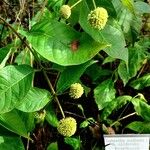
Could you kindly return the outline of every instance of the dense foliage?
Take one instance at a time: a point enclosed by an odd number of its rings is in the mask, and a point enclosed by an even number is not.
[[[105,149],[103,134],[128,133],[150,133],[150,96],[149,98],[150,75],[150,6],[148,1],[138,0],[78,0],[70,0],[66,1],[60,0],[15,0],[13,1],[5,0],[0,1],[0,150],[26,150],[24,149],[50,150],[64,149],[83,150],[87,149],[96,150]]]

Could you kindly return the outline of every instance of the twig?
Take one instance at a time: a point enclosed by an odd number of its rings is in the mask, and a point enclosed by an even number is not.
[[[110,127],[114,126],[117,122],[121,121],[127,118],[137,114],[136,112],[129,114],[119,119],[111,124]]]
[[[30,140],[28,138],[27,143],[26,150],[30,150],[29,149]],[[30,135],[29,133],[28,135]]]
[[[80,3],[82,0],[77,1],[75,4],[74,3],[71,7],[71,9]]]
[[[142,73],[145,68],[146,64],[145,62],[147,62],[147,58],[146,60],[143,61],[145,61],[137,76],[138,79],[139,77]]]
[[[87,119],[84,117],[71,112],[65,111],[64,110],[65,113],[70,114],[83,119]]]
[[[92,0],[94,8],[95,9],[96,9],[96,5],[95,0]]]
[[[46,79],[50,89],[51,89],[51,91],[54,96],[54,98],[57,103],[63,117],[64,119],[65,117],[65,115],[62,108],[60,103],[55,92],[53,87],[45,71],[43,70],[42,70],[45,77],[45,79]]]

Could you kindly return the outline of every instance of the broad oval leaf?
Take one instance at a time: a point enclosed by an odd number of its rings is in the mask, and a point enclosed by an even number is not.
[[[8,136],[0,136],[0,150],[25,150],[25,149],[20,137],[12,136],[14,137]]]
[[[50,61],[64,66],[81,64],[89,60],[96,55],[99,51],[107,46],[105,43],[100,43],[93,40],[89,35],[84,33],[80,33],[76,31],[72,28],[65,24],[54,20],[49,21],[45,20],[44,22],[42,19],[42,22],[40,22],[33,26],[29,33],[27,34],[27,38],[28,40],[32,45],[35,50],[42,56]]]
[[[122,61],[119,65],[118,69],[118,73],[120,77],[123,81],[124,85],[133,77],[135,77],[140,68],[142,67],[143,63],[145,60],[147,56],[146,55],[144,48],[143,48],[137,44],[134,48],[129,48],[129,58],[128,65],[124,64],[126,63]]]
[[[135,14],[134,3],[134,1],[132,0],[121,0],[123,5],[128,9],[134,14]]]
[[[136,10],[140,13],[150,13],[150,5],[148,3],[140,1],[136,1],[138,2],[135,2],[135,6]]]
[[[31,63],[30,59],[31,57],[30,51],[28,51],[25,49],[19,53],[15,59],[15,63],[17,63],[19,65],[23,64],[30,65]]]
[[[147,74],[142,77],[135,80],[130,83],[130,86],[134,88],[135,89],[139,90],[145,88],[143,87],[147,87],[150,86],[150,74]]]
[[[74,66],[70,66],[66,67],[62,73],[61,74],[57,83],[57,93],[61,93],[67,89],[70,85],[78,81],[79,79],[86,69],[88,67],[94,63],[94,61],[89,61],[83,64]]]
[[[142,117],[145,121],[150,121],[150,105],[149,105],[144,101],[142,100],[144,99],[142,99],[135,98],[131,101],[134,106],[134,108],[138,115]]]
[[[54,143],[50,143],[47,148],[47,150],[58,150],[58,143],[56,142],[52,142]]]
[[[5,47],[0,48],[0,62],[1,64],[6,57],[7,57],[8,53],[10,53],[12,45],[13,44],[9,44]]]
[[[65,137],[64,142],[65,140],[65,143],[70,145],[71,147],[72,145],[73,150],[77,150],[80,149],[81,145],[80,139],[71,137]]]
[[[107,104],[109,102],[110,102],[115,98],[116,90],[115,90],[113,81],[110,79],[103,81],[102,83],[97,86],[94,90],[94,97],[96,102],[99,109],[100,110],[104,108]]]
[[[20,111],[17,111],[18,114],[24,123],[25,126],[28,133],[33,131],[35,128],[35,114],[33,113],[28,113]]]
[[[34,70],[29,66],[25,65],[13,66],[10,65],[0,70],[0,114],[3,113],[11,111],[23,98],[29,90],[31,88],[32,78]]]
[[[92,125],[90,124],[95,122],[96,121],[92,118],[89,118],[87,119],[80,124],[80,128],[85,128],[89,126],[90,125]]]
[[[128,128],[141,134],[141,133],[148,134],[150,133],[150,122],[145,122],[135,121],[131,123],[126,126],[126,128]]]
[[[57,126],[59,122],[59,120],[58,120],[56,115],[55,110],[52,105],[52,103],[50,103],[46,109],[46,119],[49,124],[54,127],[58,127]]]
[[[33,112],[38,111],[44,107],[48,102],[50,102],[52,97],[51,96],[49,92],[49,91],[42,89],[37,88],[33,87],[35,88],[31,88],[27,94],[23,99],[18,105],[16,108],[24,112]]]
[[[17,134],[26,138],[30,138],[28,136],[27,130],[24,123],[22,119],[19,115],[19,113],[15,110],[13,110],[7,113],[3,114],[0,115],[0,125],[1,125],[7,129]]]
[[[102,81],[106,78],[110,76],[111,76],[112,72],[112,71],[107,69],[103,69],[98,63],[96,63],[90,66],[86,69],[85,74],[86,74],[91,78],[94,83],[94,84],[98,81]]]
[[[11,44],[8,44],[4,47],[0,48],[0,69],[1,69],[6,65],[7,61],[12,53],[17,49],[17,47],[21,46],[20,45],[20,41],[18,40],[14,40],[14,42],[13,40]]]

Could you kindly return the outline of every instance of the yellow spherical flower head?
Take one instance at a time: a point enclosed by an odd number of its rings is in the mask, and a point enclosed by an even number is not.
[[[84,90],[81,84],[79,83],[75,83],[71,85],[70,88],[69,94],[71,98],[76,99],[80,98],[84,92]]]
[[[64,136],[69,137],[75,134],[77,128],[77,124],[75,119],[71,117],[68,117],[61,119],[58,124],[57,129],[60,134]]]
[[[92,27],[99,30],[103,29],[105,26],[108,18],[108,14],[106,9],[102,7],[97,7],[97,8],[90,12],[90,14],[88,16],[88,20],[91,26]]]
[[[60,14],[63,18],[68,19],[70,17],[71,13],[71,7],[67,5],[62,5],[60,9]]]

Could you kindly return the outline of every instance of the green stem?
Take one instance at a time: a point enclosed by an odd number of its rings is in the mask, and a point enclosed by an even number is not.
[[[1,20],[13,31],[16,35],[26,46],[31,52],[37,61],[41,68],[45,77],[50,88],[52,93],[54,96],[54,98],[56,102],[57,103],[60,110],[62,114],[63,118],[65,118],[65,116],[63,110],[59,101],[52,85],[46,73],[43,69],[43,66],[42,66],[40,61],[36,53],[34,53],[34,52],[30,46],[28,44],[19,34],[10,24],[5,21],[5,19],[3,19],[0,15],[0,20]]]
[[[53,87],[45,71],[43,69],[43,73],[45,77],[45,79],[46,79],[50,89],[51,89],[51,91],[54,96],[55,100],[57,103],[63,117],[64,119],[65,117],[65,115],[62,108],[60,103],[55,92]]]
[[[97,56],[102,60],[104,60],[104,57],[99,53],[97,53]]]
[[[136,112],[129,114],[119,119],[111,124],[110,127],[114,126],[117,122],[121,121],[127,118],[137,114]]]
[[[71,9],[80,3],[82,0],[77,1],[75,4],[74,3],[71,7]]]
[[[138,79],[139,77],[142,73],[146,65],[146,63],[145,63],[146,61],[147,62],[147,58],[146,60],[143,61],[145,61],[144,64],[143,65],[137,76]]]
[[[96,5],[95,0],[92,0],[94,8],[96,9]]]

